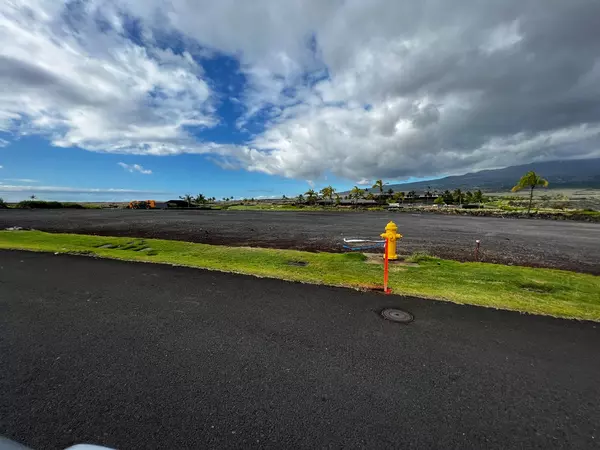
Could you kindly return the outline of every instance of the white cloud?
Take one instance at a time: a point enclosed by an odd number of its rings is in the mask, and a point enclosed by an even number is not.
[[[595,0],[482,2],[475,0],[413,2],[408,0],[286,0],[233,1],[97,0],[71,3],[67,15],[61,2],[13,0],[0,5],[0,130],[47,135],[55,145],[80,147],[95,151],[141,154],[209,153],[222,166],[315,181],[329,172],[349,180],[429,176],[543,160],[600,156],[600,32],[596,19],[600,14],[600,4]],[[247,128],[252,120],[265,121],[265,128],[243,146],[195,139],[189,129],[214,126],[225,118],[217,117],[216,100],[225,94],[214,92],[214,85],[191,55],[207,58],[220,52],[237,58],[248,83],[239,99],[243,108],[236,125]],[[122,12],[138,20],[139,40],[129,40]],[[169,32],[179,32],[177,47],[186,50],[177,55],[161,46]],[[110,25],[99,31],[98,20]]]
[[[142,174],[153,174],[152,170],[146,169],[145,170],[143,166],[136,164],[132,164],[130,165],[119,161],[118,165],[124,169],[132,173],[134,172],[138,172]]]
[[[33,133],[45,134],[57,146],[77,146],[96,151],[153,154],[179,153],[178,144],[194,144],[186,129],[190,127],[207,127],[215,124],[210,88],[202,78],[202,70],[186,52],[180,55],[151,46],[138,45],[125,37],[123,31],[124,16],[117,14],[119,7],[111,2],[84,2],[68,4],[69,13],[53,1],[35,1],[14,0],[0,4],[0,40],[4,43],[0,49],[0,129],[26,134]],[[111,29],[98,30],[99,19],[111,24]],[[195,145],[194,151],[201,152],[201,145]]]
[[[3,180],[6,181],[16,182],[25,183],[36,183],[40,181],[34,179],[20,178],[7,178]]]
[[[348,179],[373,178],[403,178],[451,173],[550,159],[600,156],[600,32],[590,15],[600,14],[600,3],[582,0],[577,8],[560,3],[526,5],[516,1],[496,5],[463,0],[450,6],[443,2],[345,2],[327,24],[316,32],[323,63],[329,68],[329,77],[316,84],[300,105],[290,107],[237,156],[249,170],[300,178],[317,178],[327,171]]]

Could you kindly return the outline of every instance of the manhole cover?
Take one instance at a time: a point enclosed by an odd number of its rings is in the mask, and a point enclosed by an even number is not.
[[[397,309],[384,309],[381,313],[382,317],[388,320],[401,323],[409,323],[413,321],[414,317],[409,313],[405,311]]]

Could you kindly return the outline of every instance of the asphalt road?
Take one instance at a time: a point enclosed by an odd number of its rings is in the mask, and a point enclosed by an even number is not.
[[[59,449],[78,441],[125,449],[272,448],[562,448],[597,448],[600,439],[599,374],[600,325],[538,317],[445,303],[167,266],[121,262],[62,255],[0,251],[0,433],[37,449]],[[398,307],[414,313],[416,320],[408,326],[385,321],[378,315],[383,307]]]
[[[377,238],[389,220],[395,220],[404,237],[398,251],[408,253],[423,251],[442,257],[466,261],[472,260],[476,239],[481,240],[483,260],[488,262],[558,268],[600,274],[600,224],[579,222],[524,219],[511,219],[383,212],[309,212],[187,211],[75,210],[0,210],[0,229],[16,226],[54,232],[61,232],[171,239],[240,246],[257,246],[311,250],[341,251],[343,237],[362,237]]]

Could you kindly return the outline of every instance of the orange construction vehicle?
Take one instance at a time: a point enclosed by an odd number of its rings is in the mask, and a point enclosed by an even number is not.
[[[156,204],[155,200],[150,200],[134,201],[136,200],[129,202],[128,208],[131,209],[154,209],[156,208]]]

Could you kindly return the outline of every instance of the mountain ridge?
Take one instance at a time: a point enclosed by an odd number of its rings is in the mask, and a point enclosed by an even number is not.
[[[392,189],[397,192],[419,191],[428,189],[441,191],[446,190],[453,190],[459,188],[463,190],[475,190],[480,189],[484,192],[489,192],[510,190],[526,172],[532,170],[549,181],[549,188],[600,188],[600,158],[592,159],[560,160],[530,163],[521,165],[511,166],[500,169],[490,169],[445,177],[440,179],[399,184],[386,184],[385,189]],[[378,192],[378,190],[369,187],[367,191]]]

